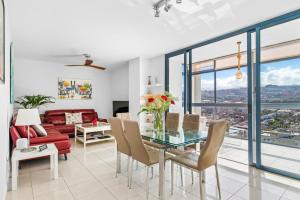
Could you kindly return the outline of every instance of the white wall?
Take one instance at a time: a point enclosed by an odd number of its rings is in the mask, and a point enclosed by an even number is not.
[[[9,172],[9,167],[8,163],[9,157],[9,124],[12,114],[12,105],[10,105],[10,41],[11,43],[10,29],[8,21],[8,17],[6,15],[5,29],[5,83],[0,81],[0,103],[1,107],[0,112],[0,199],[5,199],[6,195],[7,187],[7,183]],[[6,9],[6,14],[9,12]]]
[[[137,112],[138,114],[140,107],[140,58],[135,58],[137,59],[130,60],[129,63],[129,112],[133,120],[138,120]]]
[[[165,57],[166,56],[163,55],[159,56],[149,59],[149,73],[153,78],[156,77],[157,77],[159,83],[163,85],[162,86],[155,89],[154,90],[153,92],[157,93],[161,93],[165,91]]]
[[[110,75],[110,71],[101,71],[93,68],[73,67],[66,67],[62,64],[42,61],[17,58],[15,64],[15,96],[17,97],[25,95],[42,94],[52,96],[57,98],[58,94],[58,78],[68,78],[87,79],[92,81],[93,90],[92,99],[90,100],[62,100],[56,99],[56,104],[50,104],[45,107],[40,107],[40,112],[42,113],[46,110],[52,109],[92,108],[96,109],[100,118],[101,117],[108,118],[112,116],[112,109],[111,88],[110,83],[111,79]]]
[[[124,64],[116,67],[111,70],[111,85],[112,101],[128,101],[129,99],[129,63],[127,62]]]

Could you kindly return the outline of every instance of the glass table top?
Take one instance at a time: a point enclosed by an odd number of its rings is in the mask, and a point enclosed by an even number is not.
[[[166,130],[159,132],[153,129],[149,128],[143,128],[145,129],[141,129],[141,135],[143,139],[149,140],[155,143],[166,145],[167,147],[171,147],[176,148],[181,146],[185,146],[189,144],[197,143],[202,140],[205,140],[207,137],[207,131],[185,131],[181,129],[177,131],[172,130]]]

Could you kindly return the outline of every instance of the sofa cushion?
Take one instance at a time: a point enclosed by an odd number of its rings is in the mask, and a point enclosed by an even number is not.
[[[75,127],[72,123],[71,125],[57,125],[56,124],[55,129],[62,133],[74,133],[75,131]]]
[[[62,125],[66,123],[65,114],[61,115],[53,116],[47,116],[46,122],[49,123],[51,123],[55,125]]]
[[[53,143],[58,141],[62,141],[66,140],[69,141],[69,139],[68,135],[62,134],[60,133],[56,130],[50,130],[52,131],[47,130],[48,134],[47,136],[41,137],[32,138],[30,141],[31,146],[32,145],[46,143]]]
[[[32,127],[36,132],[38,136],[47,136],[47,133],[44,127],[40,125],[33,125]]]
[[[23,138],[28,138],[28,131],[27,126],[15,126],[17,130],[18,131],[20,136]],[[37,133],[35,131],[32,127],[29,127],[29,136],[30,138],[34,138],[37,137]]]
[[[91,123],[96,117],[97,116],[93,113],[90,113],[86,114],[82,114],[82,117],[83,123]]]

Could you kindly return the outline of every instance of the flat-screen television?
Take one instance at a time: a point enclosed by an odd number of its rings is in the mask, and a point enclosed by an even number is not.
[[[116,117],[116,113],[125,113],[129,112],[129,101],[113,101],[113,116]]]

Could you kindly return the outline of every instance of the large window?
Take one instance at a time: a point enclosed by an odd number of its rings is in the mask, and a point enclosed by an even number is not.
[[[298,10],[270,20],[218,37],[165,55],[168,60],[179,53],[190,54],[188,68],[192,72],[183,74],[185,81],[183,104],[186,112],[198,113],[201,117],[201,129],[207,129],[206,123],[213,119],[226,118],[230,123],[230,127],[219,155],[220,157],[240,162],[253,164],[259,168],[300,179],[300,75],[300,28],[300,14]],[[237,65],[237,41],[242,41],[240,62],[242,75],[241,79],[236,79]]]
[[[195,49],[192,52],[193,63],[192,67],[193,71],[192,76],[192,113],[198,113],[201,117],[202,129],[208,128],[202,123],[209,122],[210,120],[223,118],[228,120],[230,124],[229,132],[226,135],[225,141],[222,147],[222,152],[218,155],[224,158],[244,163],[248,163],[247,148],[247,142],[241,142],[247,140],[248,127],[247,94],[247,68],[246,39],[246,35],[244,34],[232,38]],[[242,40],[241,53],[241,65],[242,79],[236,79],[237,65],[237,42]],[[228,154],[229,151],[240,151],[241,157],[236,156],[234,157]]]

